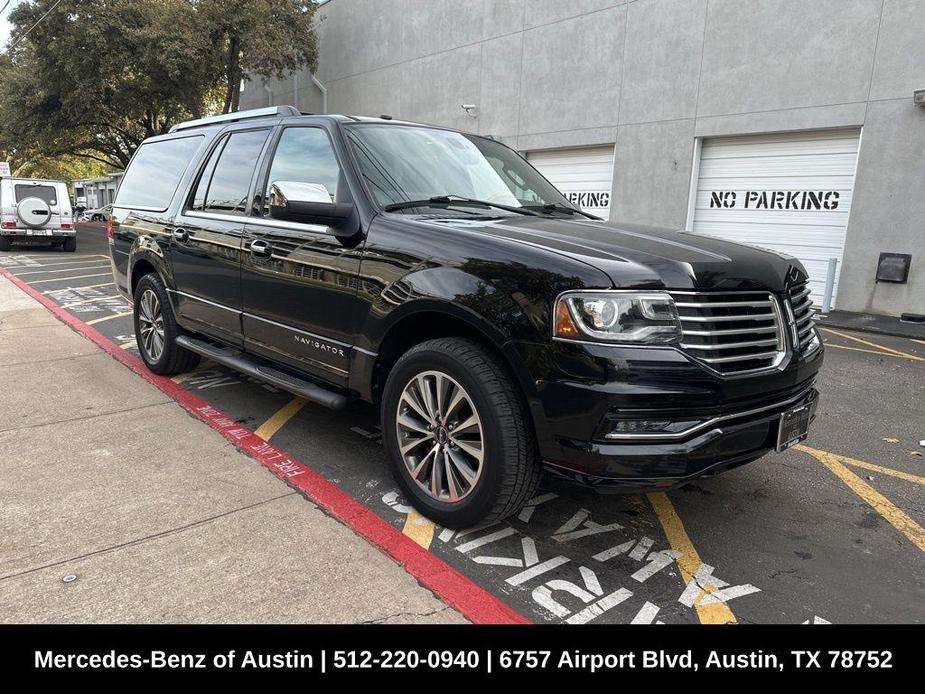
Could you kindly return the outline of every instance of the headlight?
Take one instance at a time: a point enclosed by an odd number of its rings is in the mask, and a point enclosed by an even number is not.
[[[680,342],[682,334],[680,321],[673,299],[665,292],[600,291],[575,291],[563,293],[557,300],[554,315],[554,337],[562,339],[635,344],[676,344]]]

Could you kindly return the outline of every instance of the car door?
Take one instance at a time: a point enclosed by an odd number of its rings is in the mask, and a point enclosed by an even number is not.
[[[173,221],[169,260],[175,284],[176,303],[181,319],[194,329],[235,345],[242,345],[242,328],[241,323],[242,301],[240,269],[242,244],[251,187],[256,177],[257,164],[271,132],[270,127],[233,130],[219,138],[205,161],[188,198]]]
[[[337,385],[346,385],[353,340],[359,319],[357,284],[362,246],[340,240],[327,226],[275,220],[256,201],[266,201],[270,187],[275,182],[310,184],[314,189],[328,194],[331,201],[351,203],[353,199],[328,132],[319,126],[301,124],[280,127],[263,167],[255,198],[255,209],[247,224],[242,256],[243,323],[246,349]]]

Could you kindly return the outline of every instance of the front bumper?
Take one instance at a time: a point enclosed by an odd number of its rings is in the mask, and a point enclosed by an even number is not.
[[[629,491],[666,488],[754,461],[775,448],[781,414],[800,405],[809,405],[814,420],[818,398],[814,380],[823,360],[823,348],[804,356],[789,355],[781,368],[762,374],[723,376],[711,371],[678,350],[603,347],[587,345],[554,345],[541,351],[539,347],[520,350],[533,371],[543,368],[531,405],[541,458],[552,474],[604,490]],[[608,438],[618,420],[696,421],[681,433],[652,435],[641,433]]]
[[[609,488],[615,491],[651,489],[663,489],[683,484],[698,477],[712,475],[756,460],[775,448],[782,413],[795,407],[810,405],[810,422],[814,420],[819,399],[817,390],[811,385],[802,395],[753,411],[725,415],[682,441],[652,441],[609,443],[569,441],[561,442],[567,452],[564,461],[546,464],[556,475],[604,490]]]

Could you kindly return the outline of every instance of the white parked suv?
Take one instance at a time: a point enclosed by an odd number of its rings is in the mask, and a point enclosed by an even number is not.
[[[76,250],[76,235],[71,205],[66,184],[61,181],[7,177],[0,179],[0,250],[9,250],[14,242],[38,245],[62,246],[65,251],[72,252]]]

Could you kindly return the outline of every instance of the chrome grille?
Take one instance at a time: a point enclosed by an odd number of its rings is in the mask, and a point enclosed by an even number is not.
[[[777,300],[768,292],[695,293],[691,292],[671,292],[680,317],[683,333],[681,348],[693,357],[720,373],[733,374],[775,368],[782,360],[785,350],[782,318]]]
[[[794,286],[789,289],[790,302],[793,313],[794,322],[796,333],[795,342],[799,344],[799,350],[801,354],[806,352],[813,338],[812,303],[810,296],[811,291],[805,282]]]

